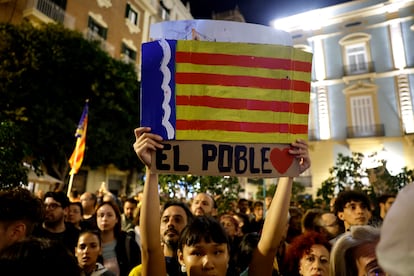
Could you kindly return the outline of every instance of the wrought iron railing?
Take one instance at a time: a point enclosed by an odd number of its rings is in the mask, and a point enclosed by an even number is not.
[[[380,137],[385,136],[384,124],[380,124],[376,125],[372,125],[356,126],[347,127],[347,138],[352,138],[373,137]]]
[[[375,72],[375,66],[374,62],[367,62],[365,63],[359,63],[351,64],[344,66],[343,67],[344,75],[347,76],[352,75],[363,74],[368,73]]]

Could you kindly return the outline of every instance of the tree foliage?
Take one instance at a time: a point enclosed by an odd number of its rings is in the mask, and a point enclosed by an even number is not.
[[[329,169],[330,176],[322,183],[321,188],[318,189],[317,196],[320,196],[328,205],[331,198],[335,197],[336,194],[344,190],[353,189],[366,191],[370,197],[374,199],[379,195],[386,193],[396,193],[406,185],[414,180],[414,171],[406,168],[402,168],[402,171],[398,174],[394,176],[390,174],[386,168],[386,160],[379,160],[379,165],[375,168],[363,168],[362,163],[364,156],[362,153],[352,153],[352,156],[346,156],[342,154],[338,154],[335,166]]]
[[[296,202],[300,201],[302,197],[305,190],[305,188],[300,182],[294,181],[292,187],[292,192],[291,201]],[[266,188],[266,196],[268,196],[273,197],[275,193],[277,188],[277,184],[272,184],[267,187]],[[262,200],[264,200],[264,192],[263,185],[259,185],[256,194],[257,199]]]
[[[12,122],[0,122],[0,190],[15,187],[21,184],[27,184],[27,177],[26,177],[28,169],[24,167],[21,161],[24,157],[24,150],[22,150],[22,146],[19,142],[19,139],[15,139],[19,136],[19,132]]]
[[[219,214],[232,209],[232,202],[238,200],[239,195],[243,190],[236,177],[206,176],[184,175],[160,175],[159,179],[162,195],[165,199],[172,198],[182,198],[186,199],[198,193],[203,192],[210,194],[215,198],[218,208]]]
[[[133,66],[114,59],[101,49],[98,42],[91,42],[84,39],[81,33],[69,30],[60,25],[48,24],[36,28],[27,23],[20,25],[0,24],[0,122],[13,122],[15,127],[21,131],[15,140],[29,150],[23,154],[32,163],[37,163],[49,173],[62,180],[66,178],[69,168],[67,161],[74,148],[75,142],[74,133],[86,99],[89,99],[89,118],[84,165],[94,168],[99,166],[113,164],[121,169],[137,168],[138,162],[131,148],[133,137],[132,130],[139,124],[139,84]],[[22,157],[21,153],[11,157],[13,162]],[[27,120],[16,120],[17,112]]]

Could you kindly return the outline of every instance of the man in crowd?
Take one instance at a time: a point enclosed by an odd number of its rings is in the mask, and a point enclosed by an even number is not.
[[[33,235],[37,237],[46,238],[53,240],[59,241],[65,245],[73,253],[76,246],[79,234],[80,231],[73,226],[73,225],[69,223],[65,223],[65,218],[68,214],[69,203],[70,203],[69,199],[64,192],[46,192],[44,200],[45,214],[43,223],[34,229]]]
[[[380,210],[380,213],[379,213],[381,220],[384,220],[385,217],[395,200],[396,199],[396,195],[394,194],[383,194],[378,198],[378,202]]]
[[[160,235],[164,258],[165,256],[167,274],[170,276],[180,276],[180,266],[178,260],[177,253],[179,236],[188,223],[193,219],[193,215],[190,209],[185,203],[177,201],[168,201],[163,205],[161,213],[160,224]],[[141,265],[131,271],[130,275],[141,275],[140,273]]]
[[[83,211],[83,219],[81,224],[82,228],[82,229],[93,230],[97,230],[96,217],[95,210],[97,203],[97,197],[94,193],[86,192],[81,195],[80,200],[82,205]]]
[[[185,227],[192,219],[193,215],[188,207],[185,203],[173,201],[170,201],[164,204],[162,213],[161,218],[160,233],[163,246],[163,250],[166,261],[167,271],[168,275],[179,275],[179,265],[177,257],[178,240],[180,235],[182,231]]]
[[[43,218],[43,209],[42,202],[32,194],[29,190],[22,188],[17,188],[10,190],[0,191],[0,252],[7,247],[16,242],[24,239],[31,234],[35,224],[40,223]]]
[[[253,214],[254,216],[250,222],[250,226],[252,231],[254,232],[261,233],[262,227],[263,229],[264,219],[264,205],[262,201],[255,201],[253,205]]]
[[[370,208],[371,204],[369,199],[367,195],[361,191],[349,190],[348,191],[344,191],[338,194],[334,204],[335,214],[344,224],[345,231],[349,231],[350,227],[356,225],[367,225],[372,215]]]
[[[191,205],[191,212],[192,212],[194,216],[214,216],[216,211],[215,208],[215,202],[213,198],[209,195],[205,193],[198,193],[194,198]]]
[[[238,202],[238,206],[239,212],[245,214],[247,214],[251,213],[249,211],[249,202],[248,200],[244,198],[240,198]]]
[[[122,230],[126,232],[133,231],[135,226],[134,221],[134,215],[137,208],[137,201],[133,198],[127,198],[123,205],[123,213],[121,216],[121,220]]]

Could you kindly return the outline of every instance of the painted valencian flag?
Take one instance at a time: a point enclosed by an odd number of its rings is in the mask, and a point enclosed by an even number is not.
[[[199,140],[225,142],[264,143],[289,143],[298,138],[307,139],[311,66],[312,54],[289,46],[241,43],[213,42],[190,40],[158,40],[143,44],[142,53],[141,125],[151,127],[153,132],[162,136],[167,140]]]

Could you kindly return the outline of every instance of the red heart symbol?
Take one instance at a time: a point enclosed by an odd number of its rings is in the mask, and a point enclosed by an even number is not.
[[[270,159],[273,166],[278,172],[282,174],[286,172],[289,168],[294,160],[294,156],[288,153],[289,149],[287,146],[287,148],[283,148],[282,150],[278,148],[274,148],[270,153]]]

